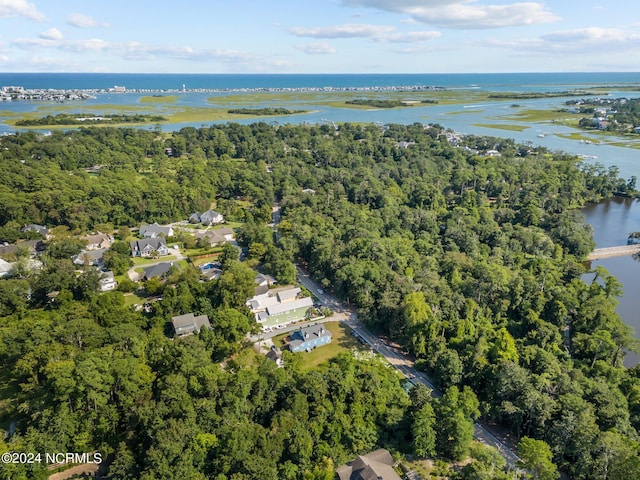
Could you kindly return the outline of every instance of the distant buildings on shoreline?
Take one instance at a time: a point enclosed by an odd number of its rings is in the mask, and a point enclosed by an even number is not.
[[[424,91],[447,90],[443,87],[420,85],[399,85],[352,87],[334,87],[330,86],[320,87],[294,87],[226,88],[222,89],[216,88],[209,89],[205,88],[187,89],[185,85],[174,89],[129,89],[124,86],[116,85],[110,88],[96,89],[26,89],[22,86],[2,86],[0,93],[0,101],[58,101],[95,99],[98,94],[118,93],[145,94],[180,93],[243,93],[258,92],[281,93],[330,92],[409,92]]]

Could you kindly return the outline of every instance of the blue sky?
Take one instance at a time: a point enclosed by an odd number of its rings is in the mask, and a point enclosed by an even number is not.
[[[0,72],[295,73],[434,73],[582,71],[640,71],[640,21],[640,9],[636,0],[550,0],[546,1],[488,0],[187,0],[161,2],[157,0],[84,0],[0,0]]]

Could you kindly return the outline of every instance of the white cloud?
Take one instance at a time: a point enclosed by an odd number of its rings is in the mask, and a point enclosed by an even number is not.
[[[42,32],[39,34],[39,38],[47,40],[60,40],[63,38],[63,34],[57,29],[55,28],[50,28],[49,30]]]
[[[317,43],[296,45],[295,48],[299,49],[305,53],[314,55],[325,54],[334,54],[336,51],[336,49],[332,47],[326,42],[319,42]]]
[[[37,21],[42,21],[45,17],[42,13],[38,11],[34,4],[30,3],[25,0],[0,0],[0,18],[18,17],[23,17]]]
[[[346,24],[337,26],[304,28],[305,27],[291,27],[288,32],[300,37],[321,38],[335,39],[338,38],[368,38],[377,42],[402,43],[409,43],[420,42],[437,38],[441,36],[440,32],[430,31],[396,32],[394,26],[358,24]]]
[[[356,24],[344,24],[339,26],[306,28],[302,27],[293,27],[289,29],[290,33],[300,37],[323,38],[366,38],[377,37],[386,33],[393,31],[395,27],[380,25]]]
[[[90,16],[83,14],[79,13],[75,13],[70,15],[67,19],[68,24],[78,28],[86,28],[100,26],[108,26],[105,24],[99,24],[95,19]]]
[[[481,29],[549,23],[559,20],[557,16],[547,9],[544,4],[537,2],[518,2],[501,5],[485,5],[476,0],[343,0],[343,4],[351,6],[369,7],[390,12],[406,14],[415,20],[424,23],[456,29]]]
[[[62,35],[55,28],[40,34],[40,38],[22,39],[17,39],[12,42],[12,45],[24,50],[30,50],[36,48],[52,48],[67,51],[78,52],[104,50],[110,49],[111,45],[107,42],[100,39],[66,40],[62,39]],[[54,30],[61,35],[57,36],[55,32],[50,31]]]
[[[112,45],[110,43],[101,39],[93,38],[95,39],[89,39],[65,42],[61,44],[59,48],[62,50],[77,52],[105,50],[109,49]]]
[[[486,45],[497,47],[509,48],[521,52],[553,53],[559,55],[567,55],[579,53],[592,53],[613,52],[620,53],[624,51],[640,49],[640,35],[622,29],[593,27],[575,29],[555,32],[544,35],[538,38],[522,39],[515,41],[490,41]]]
[[[381,42],[400,43],[411,43],[422,42],[428,40],[432,40],[441,36],[441,33],[436,31],[414,31],[416,32],[397,33],[393,33],[382,36],[374,39]]]

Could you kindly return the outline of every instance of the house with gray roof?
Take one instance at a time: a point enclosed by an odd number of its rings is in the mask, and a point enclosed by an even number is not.
[[[84,250],[93,250],[108,249],[114,241],[113,237],[106,234],[98,233],[95,235],[88,235],[80,238],[80,240],[86,241],[87,243]]]
[[[45,238],[47,238],[48,234],[48,229],[46,226],[34,224],[31,224],[27,225],[20,230],[23,232],[35,232],[39,234]]]
[[[174,235],[174,231],[172,226],[168,225],[160,225],[156,222],[152,224],[142,224],[139,228],[139,235],[147,238],[170,237]]]
[[[173,262],[164,262],[154,265],[153,265],[143,269],[144,273],[144,279],[148,280],[149,279],[157,277],[161,278],[166,276],[169,272],[173,266]]]
[[[152,255],[165,256],[169,254],[169,249],[163,238],[146,238],[142,239],[130,241],[131,255],[135,257],[151,257]]]
[[[106,272],[102,272],[100,277],[99,284],[100,290],[102,292],[115,290],[117,283],[113,271],[108,271]]]
[[[211,326],[207,315],[202,315],[196,316],[192,313],[176,316],[171,319],[175,334],[175,337],[182,337],[197,333],[204,327],[211,328]]]
[[[101,266],[103,262],[103,254],[107,251],[106,247],[101,249],[93,250],[83,250],[76,255],[72,256],[72,260],[74,264],[79,265]]]
[[[323,324],[308,326],[294,331],[290,334],[288,344],[290,351],[295,352],[310,351],[314,348],[328,344],[332,341],[332,333],[326,329]]]
[[[378,449],[368,454],[357,457],[354,461],[340,467],[336,471],[340,480],[401,480],[401,477],[393,470],[394,461],[388,450],[384,449]]]
[[[13,268],[13,264],[10,263],[0,258],[0,278],[5,276],[9,274]]]
[[[210,225],[222,223],[224,219],[223,215],[213,210],[208,210],[202,213],[196,212],[189,217],[188,221],[191,223],[201,223],[206,225]]]

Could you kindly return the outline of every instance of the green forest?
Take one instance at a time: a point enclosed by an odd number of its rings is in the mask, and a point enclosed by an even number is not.
[[[0,241],[15,242],[30,235],[20,229],[30,223],[52,226],[58,235],[47,241],[40,272],[21,268],[0,284],[0,428],[16,432],[0,439],[0,452],[102,452],[108,475],[115,479],[333,480],[336,467],[376,448],[385,448],[404,460],[435,459],[441,476],[467,480],[532,478],[555,480],[561,471],[573,479],[640,479],[640,369],[623,367],[624,352],[638,349],[638,342],[614,310],[622,285],[601,267],[585,283],[585,256],[596,246],[579,210],[582,205],[618,194],[635,195],[635,179],[620,179],[616,168],[584,163],[574,156],[491,137],[464,136],[452,143],[441,125],[272,125],[257,123],[190,127],[168,134],[155,130],[88,127],[44,136],[31,132],[0,137]],[[284,369],[254,354],[244,337],[257,327],[244,302],[252,295],[255,264],[289,281],[294,262],[304,266],[323,288],[354,308],[367,327],[401,345],[436,382],[444,396],[434,399],[424,387],[408,389],[396,372],[375,356],[346,352],[314,369],[304,369],[305,353],[284,353]],[[152,292],[161,298],[147,311],[131,309],[121,291],[98,293],[96,270],[77,271],[70,259],[74,236],[108,227],[123,232],[144,223],[178,221],[214,203],[227,220],[241,223],[237,238],[250,256],[241,262],[234,249],[224,249],[221,278],[204,284],[193,267],[175,271]],[[511,433],[522,461],[522,471],[509,470],[499,452],[472,441],[474,418]],[[190,312],[209,315],[212,328],[182,339],[170,339],[170,317]],[[0,464],[0,479],[45,479],[49,473],[44,465]],[[276,236],[268,224],[276,201],[282,208]],[[20,249],[13,260],[29,255]],[[47,294],[59,292],[54,303]]]

